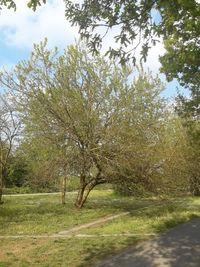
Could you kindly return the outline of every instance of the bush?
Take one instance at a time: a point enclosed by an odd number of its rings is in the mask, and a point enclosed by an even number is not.
[[[66,190],[70,192],[73,191],[77,191],[80,187],[79,177],[77,176],[72,176],[67,180],[66,189]]]
[[[27,186],[25,187],[15,187],[17,186],[9,188],[5,188],[3,189],[3,193],[4,195],[15,194],[24,194],[33,193],[31,188]]]
[[[114,185],[114,189],[115,193],[120,195],[121,196],[128,196],[145,197],[152,196],[153,194],[152,192],[148,192],[142,185],[142,184],[129,183],[126,183],[122,184],[118,184]]]

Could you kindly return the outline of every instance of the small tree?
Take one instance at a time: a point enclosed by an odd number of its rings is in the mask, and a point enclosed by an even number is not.
[[[5,97],[1,96],[0,99],[0,203],[3,203],[2,199],[4,183],[7,175],[8,169],[8,165],[12,150],[14,146],[14,141],[19,132],[20,127],[20,123],[17,117],[15,112]]]

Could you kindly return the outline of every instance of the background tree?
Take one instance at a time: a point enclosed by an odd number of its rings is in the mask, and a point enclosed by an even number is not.
[[[179,115],[182,119],[183,126],[184,126],[187,132],[190,144],[190,151],[188,159],[190,170],[191,192],[195,195],[200,195],[200,171],[199,173],[200,165],[199,166],[200,158],[200,94],[199,87],[193,87],[191,91],[191,93],[189,97],[185,97],[181,95],[180,94],[177,98],[176,110]]]
[[[40,134],[36,129],[34,132],[34,128],[30,129],[27,123],[24,132],[25,136],[23,138],[19,147],[19,154],[25,158],[27,172],[26,177],[26,184],[30,187],[32,191],[36,192],[53,191],[61,190],[62,194],[62,204],[65,204],[66,184],[68,176],[67,168],[68,164],[67,155],[64,146],[64,141],[53,138],[49,135],[45,135],[41,130]]]
[[[4,182],[5,188],[17,187],[21,188],[20,187],[26,186],[27,178],[28,173],[27,162],[26,158],[23,157],[23,154],[18,151],[18,149],[16,149],[12,154],[10,157],[8,164],[8,168],[7,175]]]
[[[161,130],[160,137],[160,145],[158,151],[159,156],[161,160],[159,171],[160,172],[158,185],[160,186],[158,193],[166,195],[183,195],[189,193],[190,181],[190,172],[188,159],[190,152],[190,146],[188,137],[185,129],[182,124],[182,120],[172,111],[168,113],[165,122]]]
[[[116,156],[108,167],[108,175],[116,185],[118,191],[127,194],[141,195],[145,192],[155,192],[157,187],[156,184],[155,174],[157,171],[160,160],[157,150],[160,145],[160,129],[165,122],[165,101],[160,95],[163,89],[163,85],[158,77],[153,77],[151,73],[146,73],[140,70],[139,76],[131,85],[131,89],[123,95],[123,107],[119,116],[119,123],[115,128],[112,139],[116,141]]]
[[[135,97],[134,109],[132,115],[127,116],[132,123],[125,123],[121,125],[121,130],[118,134],[118,147],[121,147],[121,151],[116,158],[112,161],[108,168],[108,175],[111,179],[117,191],[122,194],[127,195],[135,195],[140,196],[149,195],[182,195],[189,192],[189,183],[190,172],[188,158],[191,150],[188,141],[187,135],[180,119],[176,117],[173,113],[166,110],[165,101],[160,97],[158,84],[153,83],[147,80],[144,87],[144,81],[138,80],[144,91],[140,91],[140,98]]]
[[[9,162],[13,148],[14,148],[14,142],[16,137],[19,133],[20,127],[20,122],[17,117],[15,112],[12,108],[9,102],[1,95],[0,98],[0,203],[2,203],[3,186],[8,173],[8,168]]]

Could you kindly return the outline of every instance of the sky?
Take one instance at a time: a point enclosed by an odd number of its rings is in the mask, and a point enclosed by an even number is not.
[[[37,8],[36,12],[34,12],[27,7],[27,0],[16,0],[17,8],[17,12],[3,8],[0,14],[0,69],[5,68],[10,69],[21,60],[28,59],[33,48],[33,44],[42,41],[46,36],[48,39],[49,47],[54,47],[56,46],[61,50],[70,44],[72,44],[79,39],[78,28],[72,27],[65,17],[64,14],[65,7],[63,1],[59,0],[55,0],[47,1],[47,4]],[[145,68],[149,68],[155,75],[159,73],[160,64],[158,59],[165,51],[161,40],[161,42],[151,49],[148,58]],[[165,96],[174,96],[179,86],[177,81],[167,82],[164,75],[161,75],[161,78],[166,85]],[[112,37],[114,33],[110,32],[106,37],[104,41],[103,52],[110,46],[115,45]],[[155,19],[159,20],[158,14],[155,14]]]

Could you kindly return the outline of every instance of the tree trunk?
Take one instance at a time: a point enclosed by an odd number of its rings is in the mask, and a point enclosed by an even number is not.
[[[66,203],[66,184],[67,178],[65,175],[62,180],[62,184],[61,197],[62,205],[65,205]]]
[[[81,208],[82,207],[81,204],[84,196],[84,192],[86,187],[85,183],[79,190],[78,193],[75,203],[75,205],[77,208]]]
[[[190,188],[191,192],[194,196],[200,196],[200,179],[199,177],[195,177],[194,179],[194,176],[191,180]]]
[[[3,204],[2,195],[3,197],[3,190],[1,186],[0,189],[0,204]]]
[[[191,186],[191,191],[194,196],[200,196],[200,185],[194,184]]]
[[[75,205],[78,209],[81,209],[85,203],[91,190],[96,186],[96,183],[89,183],[85,185],[79,190],[78,195],[76,200]]]
[[[1,162],[0,163],[0,168],[1,166],[0,173],[0,204],[3,204],[3,199],[2,201],[3,193],[3,168]]]
[[[0,176],[0,204],[3,204],[3,199],[2,201],[3,193],[3,178],[4,177]],[[0,173],[0,175],[1,175],[1,174]]]

